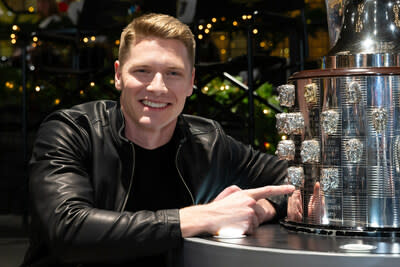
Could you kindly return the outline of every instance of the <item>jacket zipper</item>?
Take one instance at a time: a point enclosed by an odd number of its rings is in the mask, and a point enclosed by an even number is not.
[[[132,170],[129,184],[128,189],[123,205],[121,209],[121,213],[122,212],[125,210],[126,206],[131,190],[132,187],[135,167],[135,151],[133,143],[130,143],[130,144],[132,148],[132,154],[133,158],[132,159],[133,161],[132,166]]]
[[[182,143],[180,143],[178,148],[177,151],[175,159],[175,162],[176,168],[178,172],[180,178],[188,192],[191,198],[193,206],[195,203],[193,195],[190,190],[185,181],[178,167],[178,155],[182,146]]]

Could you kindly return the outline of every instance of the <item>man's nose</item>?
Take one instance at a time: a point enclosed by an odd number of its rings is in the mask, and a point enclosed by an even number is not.
[[[151,91],[152,92],[157,95],[159,95],[167,92],[167,88],[164,82],[163,75],[160,73],[156,73],[153,78],[150,82],[148,86],[147,85],[147,90]]]

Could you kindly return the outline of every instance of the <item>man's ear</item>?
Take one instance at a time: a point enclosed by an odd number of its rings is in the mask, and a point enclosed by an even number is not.
[[[121,90],[121,66],[119,61],[117,59],[114,64],[115,78],[114,76],[115,83],[115,87],[117,90]]]

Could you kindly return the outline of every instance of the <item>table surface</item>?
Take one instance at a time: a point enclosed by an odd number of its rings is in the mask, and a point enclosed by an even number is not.
[[[322,235],[291,231],[277,224],[267,224],[260,227],[251,235],[241,238],[224,239],[213,237],[200,237],[184,239],[183,262],[184,267],[211,266],[244,266],[248,267],[261,266],[294,266],[298,267],[305,266],[322,266],[326,267],[333,266],[364,266],[400,266],[400,237],[371,237],[337,236]]]

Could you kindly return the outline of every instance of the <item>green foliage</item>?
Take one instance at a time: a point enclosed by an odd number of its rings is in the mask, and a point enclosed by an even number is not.
[[[233,115],[241,116],[243,120],[247,120],[249,113],[247,92],[227,80],[217,77],[212,80],[202,89],[202,93],[210,97],[215,101],[223,106],[228,106],[236,103],[235,105],[231,106],[230,111]],[[264,103],[256,99],[254,99],[255,142],[255,145],[261,150],[270,153],[274,153],[275,147],[279,140],[275,125],[275,112]],[[278,106],[279,102],[275,93],[274,88],[270,83],[266,82],[257,88],[255,92],[260,97],[269,103]],[[243,135],[247,135],[247,126],[243,128]],[[213,114],[213,110],[210,110],[209,114]],[[240,80],[240,77],[235,77],[239,80]],[[196,95],[193,99],[197,99]]]

